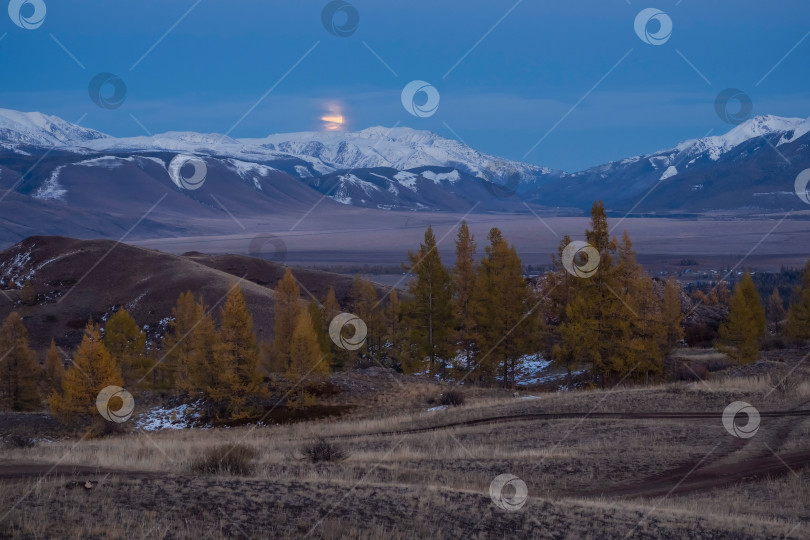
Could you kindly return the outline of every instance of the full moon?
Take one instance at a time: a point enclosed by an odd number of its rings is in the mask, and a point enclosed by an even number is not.
[[[327,113],[323,115],[320,119],[323,123],[323,129],[327,131],[339,131],[343,129],[345,123],[345,119],[339,104],[331,104],[327,106]]]

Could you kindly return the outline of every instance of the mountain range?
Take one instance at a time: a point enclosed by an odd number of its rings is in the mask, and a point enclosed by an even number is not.
[[[542,215],[580,215],[600,198],[611,213],[664,216],[765,214],[808,209],[792,190],[795,176],[810,165],[810,120],[765,115],[754,117],[724,134],[688,140],[652,154],[627,158],[572,173],[495,157],[430,132],[401,127],[373,127],[356,132],[313,132],[270,135],[264,138],[236,139],[221,135],[177,131],[142,137],[118,138],[40,113],[0,109],[0,189],[0,244],[10,244],[32,234],[68,234],[79,237],[116,237],[138,220],[138,235],[204,235],[222,232],[217,222],[228,215],[236,220],[265,219],[280,215],[300,215],[314,208],[339,213],[341,208],[354,207],[383,213],[390,211],[524,213],[532,211]],[[171,164],[178,155],[195,156],[204,166],[204,181],[190,190],[176,176],[191,177],[196,168]]]

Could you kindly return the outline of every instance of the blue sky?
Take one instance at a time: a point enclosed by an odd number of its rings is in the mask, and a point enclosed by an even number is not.
[[[772,2],[731,0],[597,1],[481,0],[409,1],[351,0],[361,17],[357,31],[349,37],[334,37],[321,24],[321,12],[327,1],[209,0],[47,1],[46,21],[34,31],[16,27],[8,16],[0,19],[1,107],[57,115],[120,137],[173,130],[230,133],[235,137],[253,137],[279,132],[317,130],[330,105],[338,105],[350,129],[396,124],[433,131],[493,154],[567,170],[577,170],[611,160],[667,148],[684,139],[725,132],[731,128],[714,113],[714,98],[723,88],[736,87],[751,95],[755,113],[807,117],[810,113],[810,37],[796,46],[810,31],[810,5],[804,0]],[[420,119],[405,112],[400,99],[401,88],[414,79],[428,81],[440,91],[441,103],[435,115]],[[127,85],[126,101],[113,111],[97,107],[88,97],[88,82],[100,71],[118,75]],[[667,43],[657,46],[644,43],[634,32],[635,15],[645,8],[656,7],[672,18],[673,32]]]

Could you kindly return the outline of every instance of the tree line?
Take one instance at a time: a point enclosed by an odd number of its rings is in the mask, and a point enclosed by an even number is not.
[[[403,268],[411,277],[402,300],[394,287],[384,294],[368,280],[357,277],[343,307],[331,287],[323,299],[302,298],[301,289],[289,267],[274,289],[274,332],[272,342],[260,343],[243,294],[237,284],[232,287],[216,317],[201,299],[186,291],[178,297],[165,335],[156,344],[149,343],[135,319],[121,307],[103,325],[90,321],[66,371],[60,351],[52,341],[42,369],[29,345],[26,329],[18,313],[9,314],[0,331],[0,407],[16,410],[36,410],[46,401],[52,413],[67,420],[94,415],[97,392],[109,385],[123,386],[133,392],[178,390],[202,402],[210,418],[231,419],[249,416],[261,408],[276,381],[287,381],[288,404],[312,403],[311,389],[324,382],[330,371],[379,365],[407,373],[415,373],[483,385],[513,387],[529,361],[541,355],[570,371],[586,372],[594,385],[631,378],[646,381],[662,375],[665,355],[683,339],[686,311],[678,283],[671,277],[664,283],[649,276],[637,261],[630,236],[611,237],[603,204],[596,202],[584,238],[599,263],[586,275],[566,270],[565,257],[572,238],[563,236],[553,260],[556,269],[538,278],[526,279],[518,253],[497,228],[490,229],[482,254],[467,224],[462,221],[455,239],[456,262],[451,268],[443,264],[432,228],[428,228],[417,250],[409,253]],[[787,311],[776,287],[765,308],[750,276],[747,272],[731,292],[721,283],[708,294],[699,293],[696,302],[728,304],[728,316],[720,328],[715,346],[743,364],[756,358],[769,318],[779,333],[810,340],[810,260],[803,281]],[[348,351],[329,337],[330,321],[346,310],[364,321],[367,331],[362,348]],[[592,261],[579,254],[568,264],[583,268]]]

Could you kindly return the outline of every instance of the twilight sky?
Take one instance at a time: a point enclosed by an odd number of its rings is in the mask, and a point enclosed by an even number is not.
[[[664,0],[652,3],[629,0],[552,1],[540,0],[408,0],[350,0],[360,18],[356,31],[345,38],[330,34],[321,22],[326,0],[106,0],[39,0],[47,5],[45,21],[36,29],[20,29],[7,15],[0,18],[0,107],[53,114],[114,135],[130,136],[167,131],[229,132],[232,137],[257,137],[272,133],[323,129],[322,115],[343,115],[348,130],[399,124],[459,139],[481,151],[560,169],[577,170],[600,163],[670,147],[680,140],[725,132],[732,127],[715,113],[714,98],[727,87],[739,88],[750,96],[754,113],[807,118],[810,113],[810,4],[805,0],[760,1],[756,0]],[[438,90],[441,102],[434,115],[422,119],[408,113],[401,104],[401,90],[412,80],[426,80]],[[115,74],[127,84],[126,100],[118,109],[98,108],[88,96],[88,83],[99,71]],[[638,12],[655,6],[673,21],[671,36],[660,46],[643,42],[633,27]],[[655,36],[660,24],[653,19],[645,29]],[[23,4],[23,17],[32,17],[35,6]],[[335,22],[342,26],[344,14],[338,11]]]

